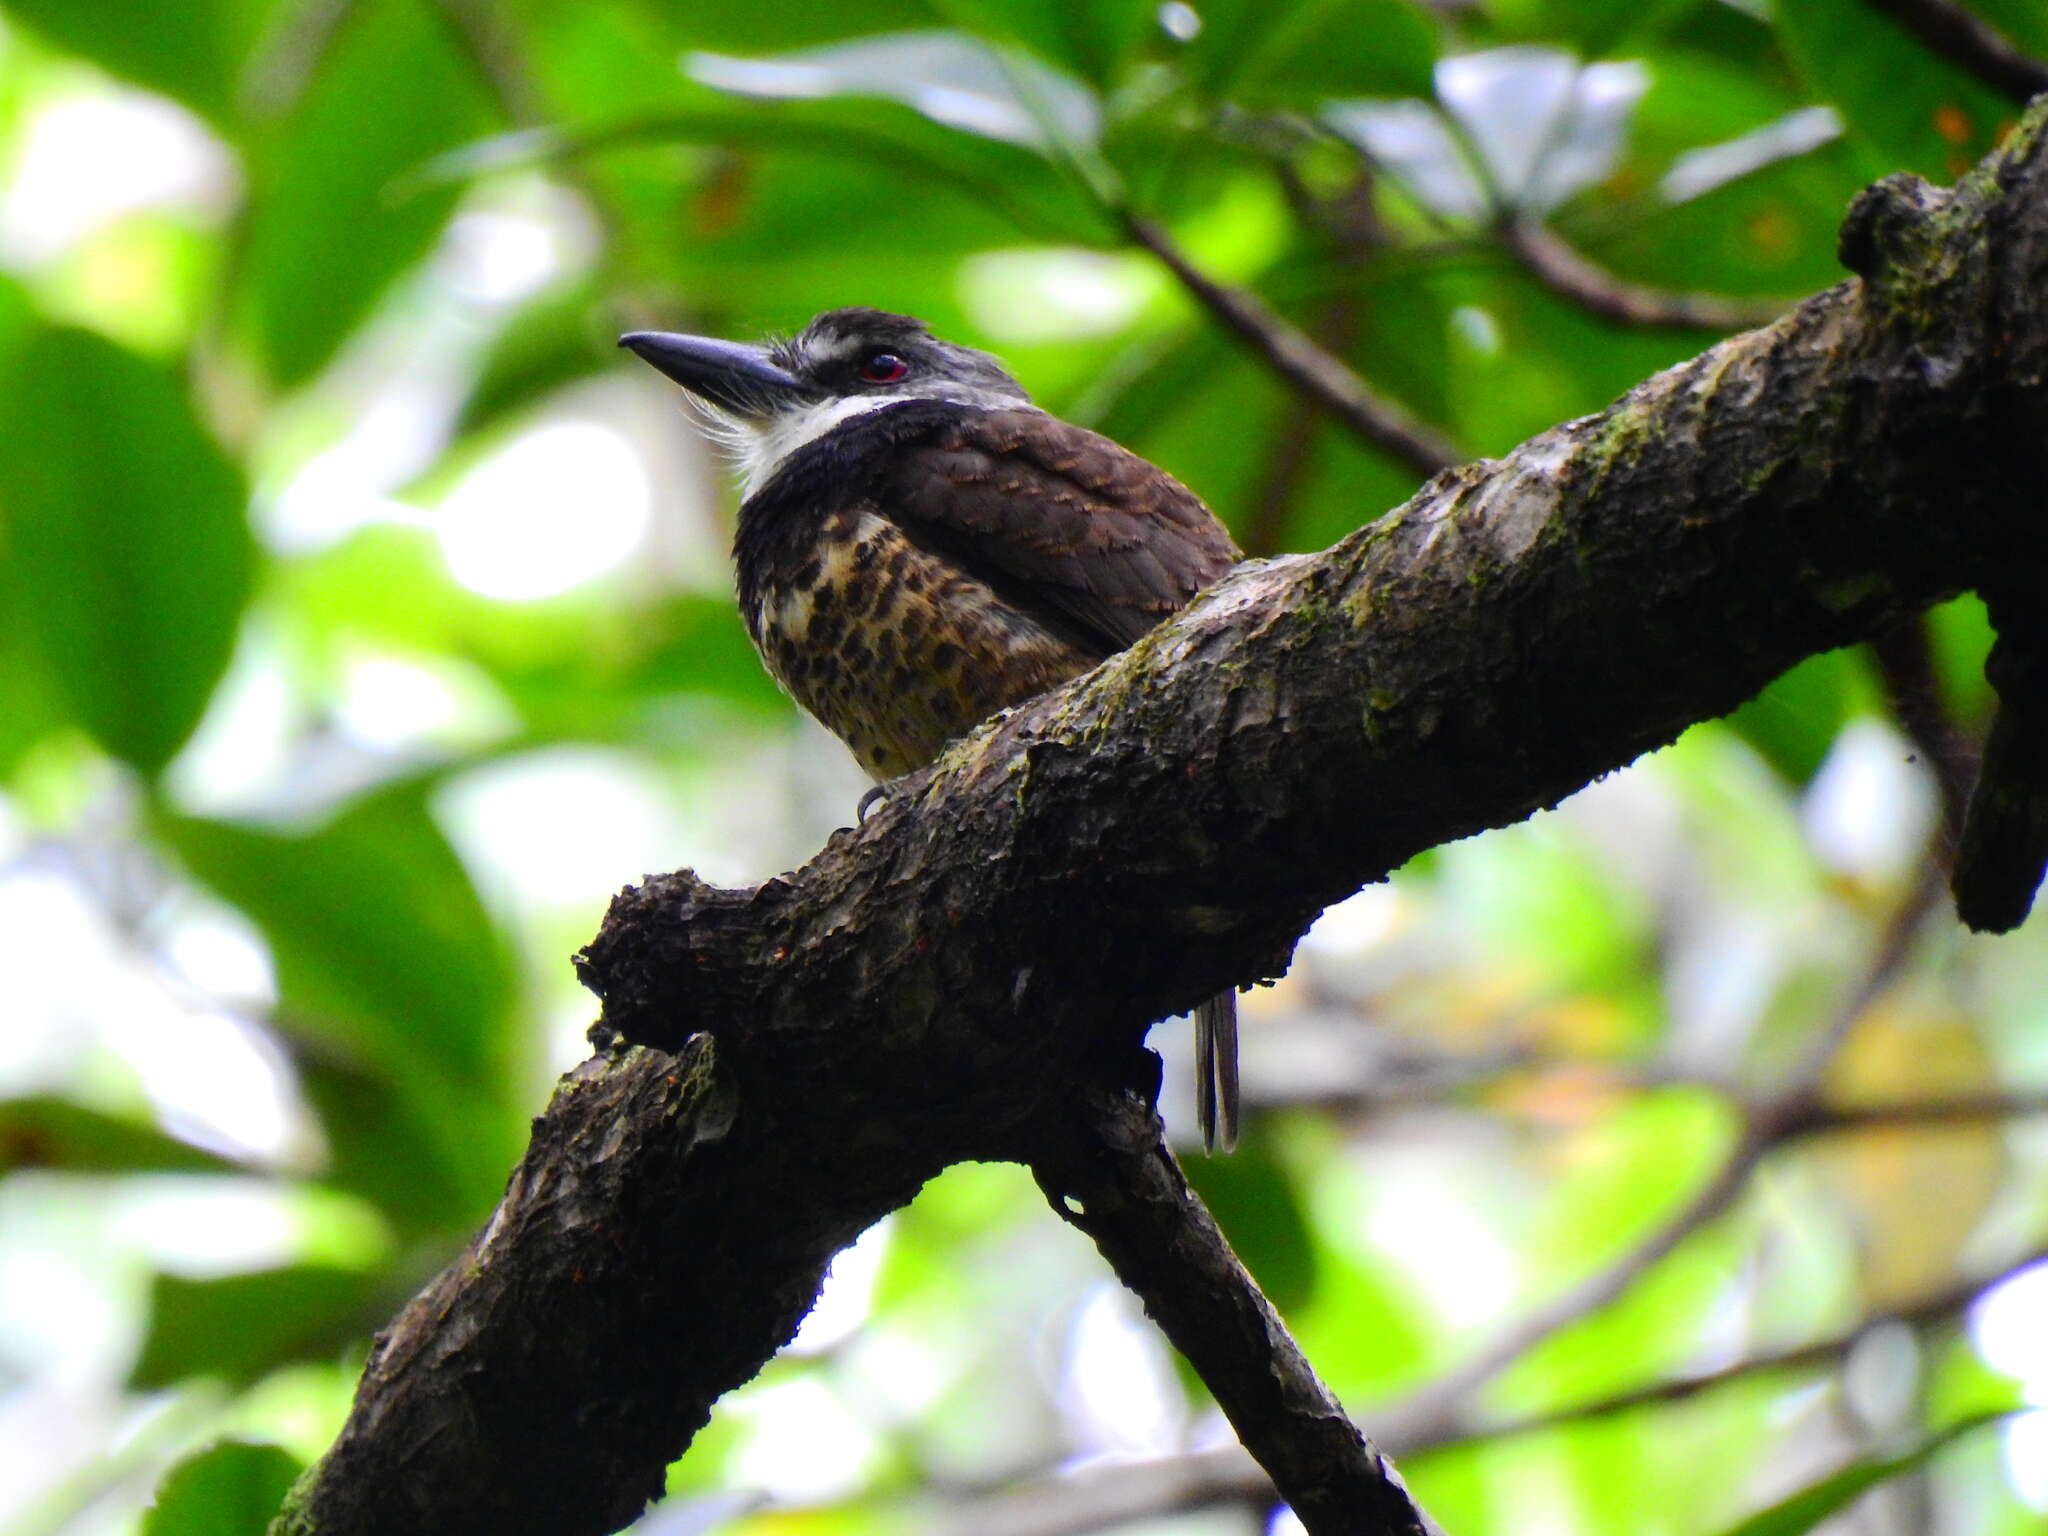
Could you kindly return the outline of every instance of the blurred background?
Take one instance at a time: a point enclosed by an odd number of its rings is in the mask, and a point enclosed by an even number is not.
[[[634,325],[756,336],[849,302],[901,309],[1004,356],[1047,407],[1112,434],[1197,487],[1255,553],[1320,547],[1406,497],[1438,453],[1495,454],[1836,278],[1834,229],[1857,188],[1899,168],[1946,180],[1984,154],[2018,110],[1858,0],[857,0],[748,6],[653,0],[0,0],[0,1533],[254,1532],[339,1426],[372,1331],[475,1230],[595,1010],[568,965],[618,885],[673,866],[744,883],[796,865],[851,816],[861,777],[761,676],[728,594],[732,491],[666,383],[612,347]],[[2041,1529],[2047,1474],[2048,1327],[2048,923],[1993,941],[1959,933],[1938,876],[1986,706],[1982,609],[1966,598],[1875,647],[1811,659],[1748,706],[1526,824],[1438,850],[1324,915],[1284,983],[1245,998],[1250,1128],[1242,1151],[1190,1170],[1317,1363],[1456,1536],[1711,1533],[1818,1483],[1772,1530],[1994,1534]],[[802,1336],[699,1435],[648,1531],[1256,1531],[1276,1524],[1203,1392],[1016,1167],[957,1167],[845,1255]],[[1317,413],[1215,322],[1219,292],[1298,325],[1429,432],[1391,448]],[[1974,0],[2017,44],[2048,54],[2037,0]],[[1156,1034],[1180,1093],[1186,1030]]]

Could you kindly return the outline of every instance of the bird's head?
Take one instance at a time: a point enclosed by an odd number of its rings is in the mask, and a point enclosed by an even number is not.
[[[619,343],[683,387],[703,409],[713,434],[732,448],[744,467],[750,494],[798,447],[859,413],[904,400],[943,400],[981,409],[1029,405],[1028,394],[992,355],[936,337],[916,318],[857,306],[823,312],[792,338],[763,345],[652,331],[627,333]]]

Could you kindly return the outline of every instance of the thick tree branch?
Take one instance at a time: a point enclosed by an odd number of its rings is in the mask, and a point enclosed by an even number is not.
[[[1033,1157],[1051,1120],[1088,1089],[1124,1078],[1149,1022],[1233,983],[1272,974],[1316,911],[1433,844],[1515,820],[1739,702],[1805,655],[1872,635],[1956,591],[2042,565],[2041,504],[2025,455],[2048,436],[2048,169],[2043,110],[1951,195],[1896,177],[1860,198],[1843,238],[1852,281],[1641,385],[1607,411],[1548,431],[1504,460],[1437,477],[1403,508],[1321,555],[1248,566],[1166,626],[1074,685],[984,727],[793,874],[738,892],[669,874],[622,893],[581,963],[611,1029],[663,1048],[587,1063],[556,1095],[491,1225],[380,1339],[343,1437],[296,1494],[284,1532],[601,1533],[633,1515],[721,1394],[749,1377],[792,1332],[833,1252],[952,1161]]]

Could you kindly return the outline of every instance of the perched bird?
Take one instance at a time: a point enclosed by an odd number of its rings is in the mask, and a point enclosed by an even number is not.
[[[620,343],[690,392],[711,435],[731,449],[745,481],[734,549],[741,615],[768,670],[798,703],[838,736],[879,783],[920,767],[988,716],[1069,680],[1133,642],[1235,564],[1240,554],[1216,516],[1177,479],[1104,437],[1044,413],[993,355],[937,338],[917,319],[864,307],[823,312],[792,339],[765,346],[658,332],[627,333]],[[1235,998],[1228,991],[1197,1010],[1198,1100],[1205,1147],[1234,1144],[1239,1119]]]

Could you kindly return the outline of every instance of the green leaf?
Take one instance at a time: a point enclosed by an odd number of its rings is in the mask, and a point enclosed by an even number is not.
[[[1917,1469],[1961,1437],[1978,1428],[2011,1416],[2003,1412],[1966,1418],[1933,1435],[1908,1452],[1893,1457],[1863,1457],[1729,1528],[1723,1536],[1804,1536],[1872,1488],[1896,1476]]]
[[[932,7],[924,0],[779,0],[772,6],[724,5],[679,7],[671,0],[638,0],[638,8],[684,33],[692,46],[740,52],[759,53],[826,43],[863,34],[927,26],[932,22]]]
[[[869,98],[895,101],[955,131],[1042,150],[1056,143],[1090,143],[1100,135],[1101,103],[1085,83],[1029,54],[951,29],[929,29],[848,40],[844,43],[757,59],[694,53],[687,62],[691,75],[702,83],[743,96],[794,99]]]
[[[13,588],[41,656],[76,719],[109,750],[147,774],[158,771],[188,738],[226,666],[251,580],[252,553],[239,474],[201,426],[176,382],[156,366],[88,331],[43,327],[0,369],[0,516]]]
[[[1264,1142],[1254,1139],[1242,1146],[1234,1156],[1190,1160],[1186,1169],[1190,1181],[1274,1306],[1286,1314],[1309,1298],[1316,1286],[1316,1252],[1292,1177]]]
[[[4,363],[32,334],[36,320],[35,311],[26,293],[17,281],[0,271],[0,363]]]
[[[332,1359],[345,1345],[379,1323],[386,1298],[385,1279],[376,1273],[310,1263],[199,1281],[160,1272],[152,1282],[148,1331],[129,1382],[134,1389],[146,1391],[166,1387],[192,1377],[218,1378],[238,1387],[255,1381],[284,1364]]]
[[[66,710],[43,661],[25,611],[25,599],[14,589],[28,577],[18,562],[7,557],[5,506],[0,506],[0,780],[11,775],[31,745],[66,721]],[[15,354],[38,329],[35,313],[19,284],[0,273],[0,379],[10,377]]]
[[[615,366],[617,325],[597,282],[586,280],[547,290],[522,307],[489,345],[459,412],[455,430],[459,436],[478,432],[536,404],[561,386]]]
[[[360,799],[320,829],[303,836],[216,821],[165,816],[159,825],[168,843],[197,877],[259,924],[276,960],[285,1022],[295,1031],[328,1042],[400,1076],[415,1074],[461,1084],[491,1104],[503,1103],[505,1034],[514,985],[508,955],[460,861],[427,811],[425,784],[408,780]]]
[[[1570,44],[1592,59],[1614,52],[1625,43],[1640,46],[1702,6],[1703,0],[1491,0],[1486,8],[1501,25],[1505,38]]]
[[[301,1077],[327,1128],[333,1150],[332,1183],[373,1200],[401,1231],[420,1232],[465,1224],[487,1209],[517,1148],[523,1122],[509,1077],[514,980],[511,959],[463,867],[427,811],[428,782],[406,781],[367,796],[312,833],[292,834],[207,820],[161,817],[160,834],[196,877],[248,914],[261,927],[277,965],[280,990],[279,1026],[309,1046]]]
[[[1504,266],[1491,270],[1437,273],[1439,301],[1447,310],[1462,311],[1448,371],[1452,404],[1450,425],[1460,439],[1481,453],[1497,454],[1564,419],[1602,409],[1643,377],[1695,353],[1702,338],[1652,329],[1616,328],[1541,286],[1520,267]]]
[[[740,100],[679,81],[677,107],[545,133],[513,135],[456,150],[440,166],[458,172],[567,160],[612,159],[623,151],[663,145],[691,145],[797,156],[808,178],[802,207],[849,205],[851,196],[824,182],[853,173],[871,173],[893,189],[894,213],[915,223],[926,238],[921,248],[987,245],[1017,230],[1041,239],[1103,243],[1109,231],[1102,217],[1042,155],[1020,145],[947,127],[900,103],[855,95],[770,102]],[[731,267],[748,239],[787,259],[787,229],[773,226],[763,235],[761,213],[778,213],[758,177],[747,177],[730,208],[709,194],[697,206],[701,225],[677,255],[729,279],[748,275]],[[890,222],[848,218],[835,228],[819,219],[809,239],[831,230],[841,263],[872,248],[902,250]],[[993,217],[959,231],[924,212],[926,203],[941,209],[962,202]],[[828,177],[817,174],[820,163],[836,167]],[[727,236],[726,224],[742,220]]]
[[[171,1136],[151,1124],[103,1113],[55,1096],[38,1096],[0,1101],[0,1176],[22,1167],[50,1168],[89,1173],[234,1171],[235,1163]]]
[[[2020,49],[2037,57],[2048,55],[2048,10],[2036,0],[1971,0],[1968,10],[1999,32]]]
[[[1435,28],[1420,9],[1404,0],[1310,0],[1272,27],[1237,77],[1230,94],[1244,101],[1317,105],[1329,98],[1369,96],[1427,96],[1431,90],[1437,51]]]
[[[323,367],[396,278],[429,251],[457,198],[451,187],[405,188],[404,179],[434,156],[487,130],[495,116],[470,67],[422,0],[364,0],[341,28],[333,46],[287,119],[254,149],[244,285],[257,350],[273,380],[284,386],[300,383]]]
[[[1196,7],[1203,25],[1186,47],[1186,68],[1191,79],[1209,92],[1259,104],[1315,105],[1326,98],[1348,96],[1430,96],[1437,48],[1436,28],[1421,8],[1407,0],[1300,0],[1276,6],[1259,0],[1212,0]]]
[[[489,1115],[453,1125],[459,1139],[450,1138],[450,1116],[462,1115],[461,1103],[451,1096],[412,1092],[390,1078],[313,1058],[299,1063],[299,1086],[319,1118],[330,1152],[322,1183],[370,1201],[401,1236],[450,1233],[473,1227],[502,1190],[505,1170],[516,1151],[509,1136],[478,1135],[491,1124]],[[482,1156],[463,1156],[465,1142],[482,1145]],[[516,1131],[516,1120],[506,1115],[503,1129]]]
[[[304,1466],[279,1446],[223,1440],[180,1461],[165,1474],[141,1528],[142,1536],[263,1536]]]
[[[1780,160],[1673,204],[1653,195],[1606,201],[1606,187],[1584,195],[1558,217],[1559,230],[1591,259],[1623,276],[1657,287],[1784,298],[1828,286],[1842,276],[1835,250],[1841,210],[1867,180],[1868,163],[1848,143],[1838,140]],[[1633,177],[1639,194],[1657,168],[1632,156],[1619,179]],[[1602,327],[1613,340],[1615,328],[1589,319],[1587,325]],[[1691,351],[1696,340],[1668,334]]]
[[[1794,784],[1803,784],[1817,771],[1847,721],[1875,704],[1877,693],[1865,652],[1857,649],[1843,649],[1812,657],[1785,673],[1727,718],[1743,738]]]
[[[259,9],[245,0],[180,0],[174,5],[158,0],[5,0],[5,9],[62,48],[92,61],[109,72],[172,97],[219,124],[229,122],[238,73],[256,29]]]
[[[67,713],[26,624],[23,601],[12,590],[21,573],[0,557],[0,781],[11,777],[36,742],[66,723]]]
[[[1930,610],[1927,617],[1930,639],[1941,684],[1944,705],[1951,717],[1966,724],[1984,721],[1995,701],[1983,670],[1993,637],[1983,600],[1971,593]]]
[[[950,21],[965,25],[984,37],[1024,47],[1049,63],[1107,88],[1115,83],[1148,33],[1158,33],[1155,0],[945,0],[935,8]]]
[[[281,993],[277,1024],[307,1045],[301,1080],[323,1117],[333,1148],[332,1182],[374,1201],[402,1231],[417,1232],[465,1224],[490,1207],[525,1126],[511,1077],[515,983],[511,958],[460,862],[427,810],[431,780],[407,780],[367,796],[315,831],[299,834],[165,815],[158,820],[161,837],[194,875],[257,922],[274,956]]]
[[[1871,148],[1870,167],[1874,172],[1910,170],[1943,182],[1953,181],[1993,147],[2001,130],[2018,115],[2017,105],[1929,50],[1893,19],[1858,0],[1795,0],[1772,7],[1784,49],[1809,87],[1841,109],[1851,128]]]

